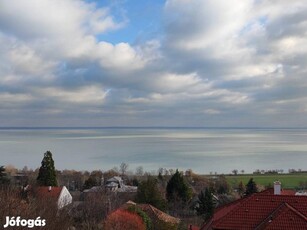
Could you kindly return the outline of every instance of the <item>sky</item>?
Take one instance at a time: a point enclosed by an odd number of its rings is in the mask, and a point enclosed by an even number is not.
[[[305,0],[165,0],[149,0],[145,1],[129,0],[84,1],[80,0],[1,0],[0,5],[0,126],[28,127],[117,126],[246,127],[306,127],[307,115],[307,13],[307,4]]]

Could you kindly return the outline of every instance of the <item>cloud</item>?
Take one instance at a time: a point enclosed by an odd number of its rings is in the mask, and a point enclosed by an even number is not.
[[[97,9],[95,5],[84,2],[79,0],[75,1],[71,0],[66,1],[38,0],[21,1],[12,0],[10,1],[6,0],[1,3],[0,16],[1,22],[0,24],[4,31],[18,37],[29,39],[39,38],[42,39],[46,38],[61,39],[69,38],[83,34],[96,34],[120,28],[123,25],[115,22],[109,13],[107,8],[101,8]]]
[[[49,100],[55,99],[56,100],[73,103],[80,104],[85,104],[89,105],[94,104],[103,104],[108,92],[109,91],[104,91],[98,87],[96,86],[87,86],[79,89],[75,89],[70,91],[66,89],[54,88],[52,88],[36,89],[36,91],[40,97],[45,97]]]
[[[70,125],[78,124],[91,125],[99,124],[126,125],[150,125],[154,124],[186,126],[193,125],[224,126],[281,125],[290,113],[299,118],[287,121],[289,125],[299,125],[306,113],[305,99],[307,52],[307,26],[306,5],[303,0],[285,1],[264,1],[180,0],[167,0],[164,5],[161,29],[147,41],[136,40],[135,43],[105,41],[104,34],[123,35],[119,32],[129,23],[130,12],[125,11],[126,18],[119,20],[114,13],[111,6],[101,7],[97,4],[79,0],[56,1],[48,0],[32,0],[26,1],[6,0],[1,2],[0,15],[0,101],[3,106],[0,116],[4,117],[10,114],[14,119],[10,120],[9,124],[35,123],[39,121],[41,126],[49,119],[52,124],[66,124],[67,117],[75,113],[76,119],[70,121]],[[32,115],[21,117],[25,110]]]
[[[123,71],[127,71],[141,68],[144,66],[144,62],[141,57],[129,44],[125,43],[120,43],[116,45],[113,45],[109,43],[105,42],[100,42],[98,45],[97,49],[98,49],[96,54],[100,64],[103,68],[119,71],[121,70]]]

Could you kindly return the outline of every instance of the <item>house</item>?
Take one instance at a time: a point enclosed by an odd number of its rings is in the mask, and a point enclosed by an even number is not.
[[[117,176],[111,178],[106,181],[106,186],[105,184],[106,189],[110,191],[123,192],[137,192],[137,187],[135,186],[131,186],[125,185],[122,178]]]
[[[18,172],[14,175],[10,176],[11,184],[19,186],[25,186],[23,185],[27,184],[28,180],[28,176],[24,173]]]
[[[131,200],[135,199],[137,188],[136,186],[131,186],[125,185],[123,179],[120,177],[116,176],[107,180],[105,185],[99,186],[95,186],[89,189],[84,190],[79,198],[83,201],[87,201],[100,200],[106,198],[110,201],[108,204],[109,206],[115,198],[116,197],[117,202],[121,201],[123,203],[131,199]]]
[[[214,230],[221,229],[226,230],[235,229],[239,230],[242,229],[283,229],[292,230],[307,229],[307,196],[299,196],[287,190],[281,190],[281,182],[274,182],[274,189],[266,190],[259,193],[255,193],[251,195],[235,201],[216,210],[212,219],[208,221],[205,225],[201,227],[201,230]]]
[[[42,187],[38,187],[36,191],[37,197],[43,199],[55,199],[57,206],[60,209],[72,203],[72,197],[71,195],[65,186],[61,187],[44,186]]]
[[[115,190],[124,186],[124,183],[122,178],[117,176],[115,176],[111,178],[106,181],[106,187],[108,188],[115,189]]]

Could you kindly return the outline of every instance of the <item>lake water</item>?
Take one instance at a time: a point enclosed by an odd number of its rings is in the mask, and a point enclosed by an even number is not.
[[[140,165],[147,171],[157,170],[159,167],[185,170],[190,168],[199,173],[215,172],[220,173],[230,173],[233,169],[244,170],[249,173],[257,169],[282,169],[286,171],[290,168],[307,170],[307,129],[252,129],[210,128],[204,129],[184,128],[80,128],[28,129],[0,129],[0,165],[11,164],[21,169],[25,165],[34,169],[40,166],[43,157],[43,153],[49,150],[53,153],[56,169],[92,170],[96,169],[107,170],[119,165],[123,162],[129,163],[129,169],[133,170]]]

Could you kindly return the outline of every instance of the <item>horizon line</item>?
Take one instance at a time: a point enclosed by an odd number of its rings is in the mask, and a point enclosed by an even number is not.
[[[0,129],[307,129],[307,127],[273,127],[267,126],[269,127],[258,126],[260,127],[252,126],[0,126]]]

